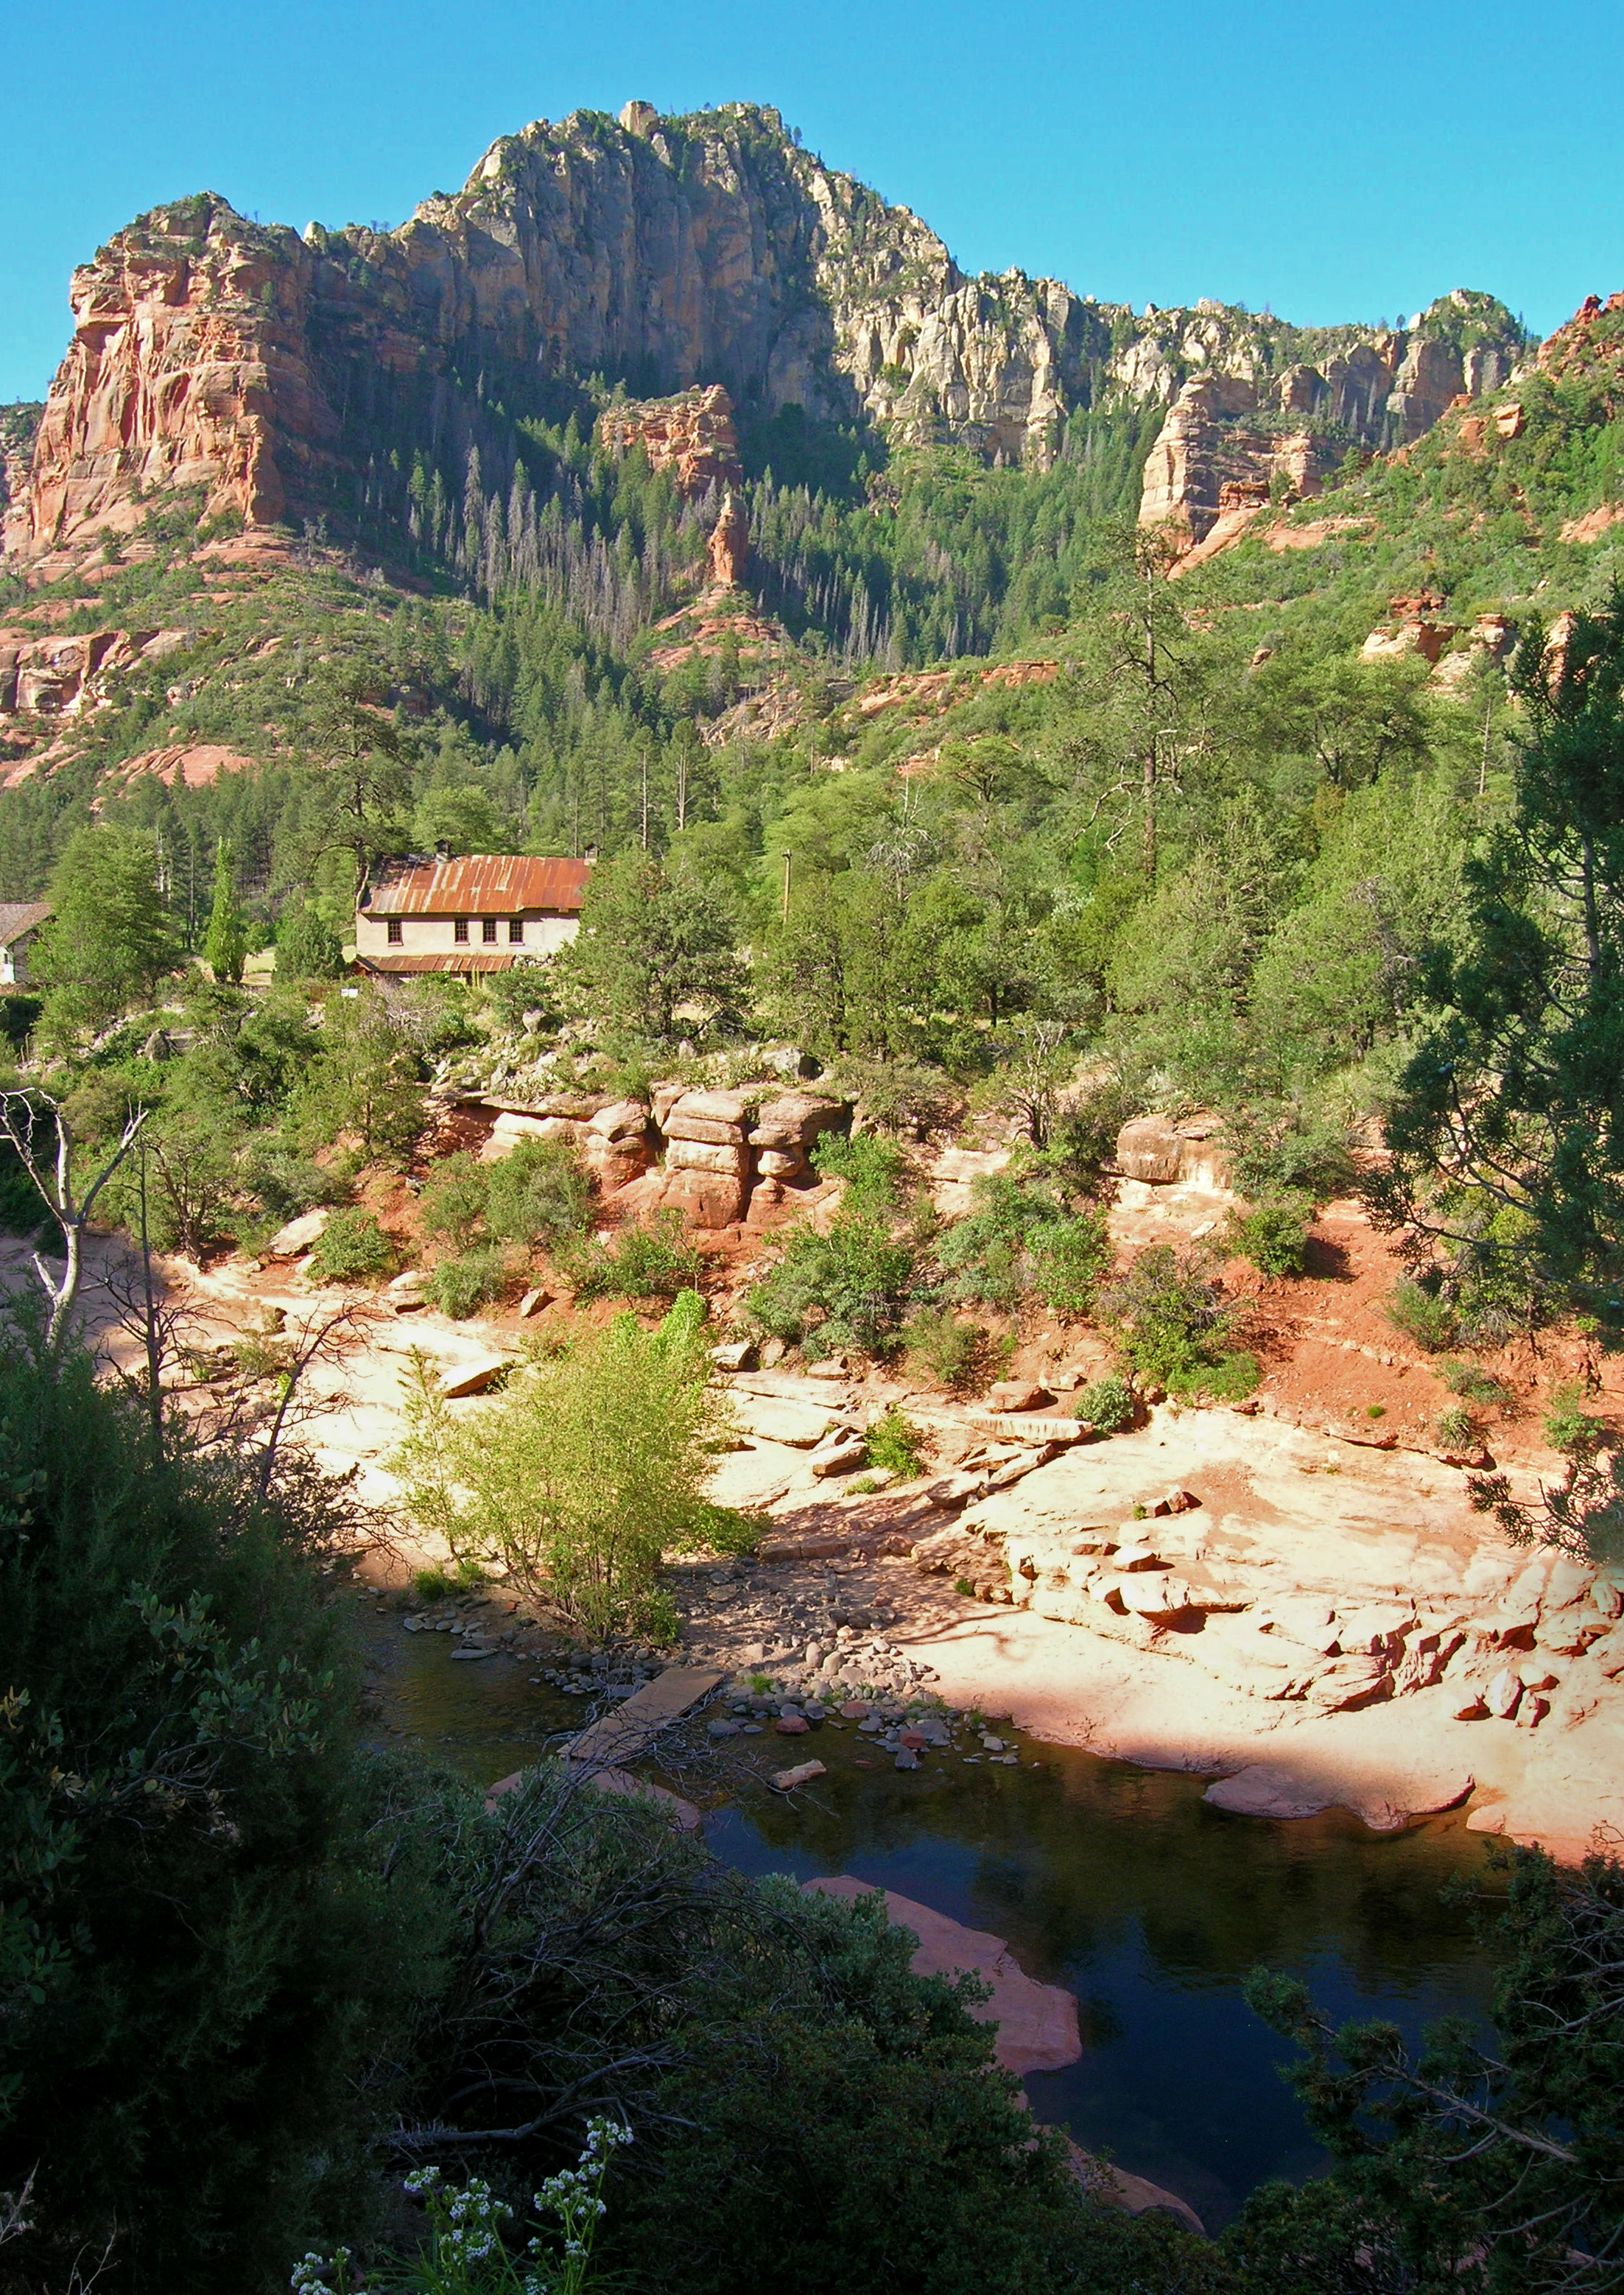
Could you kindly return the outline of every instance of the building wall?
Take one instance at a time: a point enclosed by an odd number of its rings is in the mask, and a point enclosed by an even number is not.
[[[9,945],[0,950],[0,985],[25,985],[29,976],[29,957],[36,935],[36,927],[20,935]]]
[[[498,936],[494,944],[484,942],[479,917],[468,918],[469,935],[466,944],[456,941],[450,916],[408,916],[396,919],[401,927],[401,940],[394,943],[388,938],[387,917],[358,909],[355,919],[355,944],[358,956],[386,961],[390,955],[432,954],[452,956],[469,952],[521,957],[550,955],[573,939],[579,929],[579,916],[521,912],[524,932],[523,944],[510,942],[508,914],[497,917]]]

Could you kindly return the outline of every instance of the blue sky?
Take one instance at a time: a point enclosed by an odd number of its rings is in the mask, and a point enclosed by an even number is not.
[[[549,0],[12,0],[6,13],[6,122],[0,145],[0,400],[43,395],[68,339],[67,284],[72,266],[141,209],[204,187],[266,221],[400,221],[430,190],[456,188],[496,135],[581,106],[616,110],[632,94],[674,111],[739,98],[775,103],[823,157],[921,213],[971,270],[1018,265],[1108,299],[1168,305],[1210,295],[1312,323],[1396,315],[1459,283],[1490,290],[1545,331],[1589,292],[1624,287],[1623,149],[1614,118],[1624,29],[1617,0],[1437,0],[1421,8],[1318,9],[1271,0],[1174,0],[1155,9],[1089,0],[823,0],[551,5]]]

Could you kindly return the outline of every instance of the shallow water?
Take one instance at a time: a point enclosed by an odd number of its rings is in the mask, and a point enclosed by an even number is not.
[[[1029,1972],[1076,1991],[1085,2047],[1078,2065],[1024,2081],[1036,2114],[1187,2199],[1215,2229],[1261,2179],[1310,2174],[1322,2162],[1275,2068],[1290,2052],[1251,2014],[1239,1993],[1245,1972],[1260,1961],[1302,1976],[1332,2016],[1387,2016],[1412,2033],[1441,2013],[1484,2013],[1489,1975],[1463,1914],[1441,1904],[1439,1891],[1451,1874],[1482,1870],[1485,1844],[1455,1815],[1393,1836],[1375,1836],[1342,1813],[1288,1824],[1229,1816],[1203,1802],[1204,1778],[1144,1769],[1024,1739],[1017,1769],[929,1754],[918,1773],[899,1773],[853,1732],[823,1728],[813,1740],[733,1739],[725,1769],[661,1776],[699,1802],[714,1853],[746,1873],[852,1874],[1008,1939]],[[528,1683],[520,1662],[451,1662],[448,1637],[403,1635],[396,1621],[365,1614],[379,1708],[379,1740],[417,1739],[472,1780],[487,1783],[539,1757],[561,1730],[583,1724],[585,1704]],[[788,1800],[767,1791],[763,1773],[814,1752],[830,1774]]]

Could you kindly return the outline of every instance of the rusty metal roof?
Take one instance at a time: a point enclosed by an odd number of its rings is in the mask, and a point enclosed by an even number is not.
[[[0,947],[6,947],[49,919],[53,912],[50,902],[0,902]]]
[[[373,888],[366,905],[374,916],[478,916],[516,914],[530,911],[577,914],[592,864],[580,859],[510,855],[472,855],[453,860],[417,862],[389,870]]]
[[[396,950],[359,952],[355,960],[358,968],[370,972],[396,976],[435,973],[466,974],[494,972],[507,969],[521,960],[535,964],[538,951],[526,951],[520,947],[502,948],[462,945],[450,951],[412,952]]]

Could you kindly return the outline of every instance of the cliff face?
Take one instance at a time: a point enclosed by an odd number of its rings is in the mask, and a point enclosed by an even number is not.
[[[1140,524],[1171,523],[1193,542],[1201,542],[1222,513],[1269,499],[1272,489],[1294,499],[1315,493],[1352,447],[1367,453],[1414,442],[1456,404],[1499,388],[1527,354],[1523,338],[1508,313],[1489,298],[1457,291],[1419,315],[1412,328],[1400,331],[1287,330],[1235,313],[1228,332],[1183,333],[1178,345],[1186,363],[1194,353],[1199,370],[1182,380],[1147,461]],[[1125,362],[1141,382],[1147,381],[1154,342],[1147,338]]]
[[[948,437],[989,458],[1048,463],[1068,413],[1109,393],[1170,401],[1195,372],[1254,385],[1266,412],[1367,432],[1395,421],[1405,436],[1463,383],[1429,337],[1334,339],[1317,365],[1284,373],[1293,330],[1214,306],[1138,317],[1018,273],[967,280],[927,226],[801,149],[775,112],[740,105],[674,120],[630,103],[618,121],[587,113],[499,140],[456,195],[436,193],[396,232],[260,229],[208,194],[141,218],[74,275],[74,340],[52,391],[27,484],[6,524],[7,547],[29,554],[135,525],[152,488],[202,487],[208,507],[260,523],[323,511],[348,412],[372,404],[389,378],[408,378],[434,420],[487,368],[575,379],[595,373],[666,394],[720,385],[739,403],[768,412],[796,404],[815,418],[871,421],[898,442]],[[1186,407],[1181,463],[1157,481],[1168,507],[1204,496],[1195,414]]]
[[[611,404],[600,420],[598,434],[603,447],[619,454],[641,446],[654,470],[673,470],[680,493],[687,501],[698,502],[714,489],[744,485],[731,401],[720,385],[649,401],[623,401]]]

